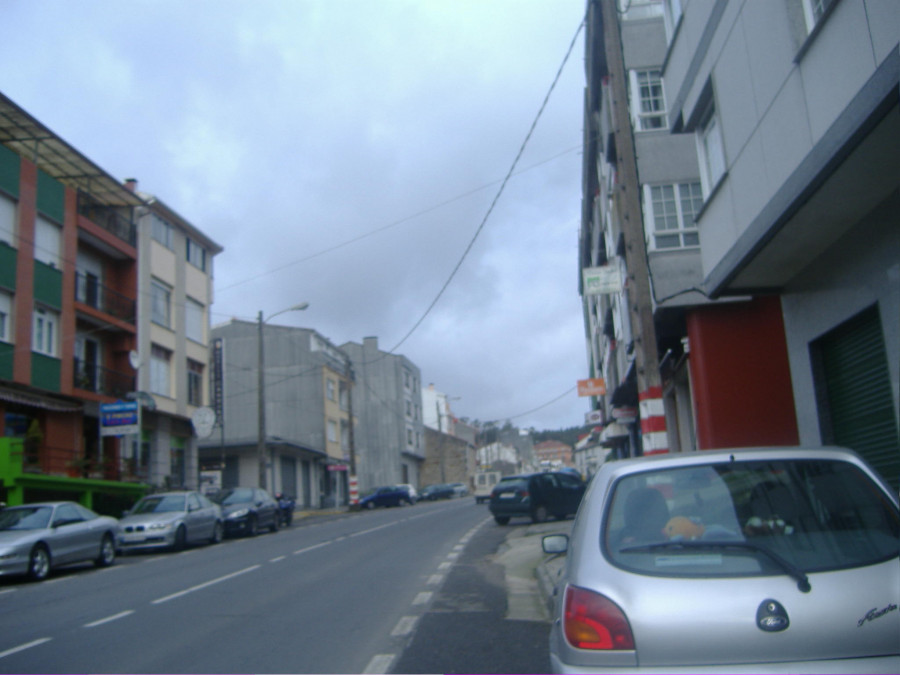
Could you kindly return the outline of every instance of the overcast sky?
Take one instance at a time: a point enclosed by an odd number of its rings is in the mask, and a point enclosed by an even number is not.
[[[112,176],[139,179],[139,190],[154,194],[225,248],[216,258],[212,323],[267,316],[300,302],[310,302],[309,310],[277,316],[274,323],[312,328],[336,344],[377,336],[380,348],[405,355],[422,370],[422,382],[450,395],[455,415],[543,429],[582,425],[589,403],[575,394],[576,380],[588,377],[577,262],[581,178],[583,31],[507,187],[488,218],[488,210],[527,135],[583,18],[585,0],[306,0],[78,0],[3,0],[0,4],[0,90]],[[467,257],[460,261],[484,221]],[[435,303],[458,264],[458,272]]]

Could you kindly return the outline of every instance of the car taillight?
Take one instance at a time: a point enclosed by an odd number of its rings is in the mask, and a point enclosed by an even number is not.
[[[564,630],[567,640],[576,648],[592,650],[634,650],[634,640],[627,618],[620,608],[609,599],[599,594],[580,588],[571,586],[566,589],[564,609]]]
[[[530,494],[527,490],[523,490],[519,491],[519,496],[523,499],[527,498],[531,495]]]

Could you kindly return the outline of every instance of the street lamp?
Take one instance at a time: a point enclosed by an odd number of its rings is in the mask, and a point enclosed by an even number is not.
[[[259,478],[259,485],[260,489],[266,489],[266,429],[265,406],[265,380],[264,369],[265,365],[264,348],[264,324],[279,315],[291,311],[301,311],[306,309],[310,304],[305,302],[290,307],[273,314],[266,319],[262,318],[264,313],[260,310],[258,314],[258,438],[257,447]]]

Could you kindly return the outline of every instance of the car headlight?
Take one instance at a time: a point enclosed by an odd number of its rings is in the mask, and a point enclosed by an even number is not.
[[[18,553],[13,549],[0,549],[0,560],[7,560],[12,559],[18,557]]]
[[[249,508],[243,508],[229,514],[227,517],[229,519],[237,519],[245,517],[249,514]]]
[[[171,529],[173,523],[152,523],[147,526],[147,530],[164,530]]]

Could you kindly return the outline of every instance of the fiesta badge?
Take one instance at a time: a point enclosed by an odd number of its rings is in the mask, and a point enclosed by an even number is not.
[[[780,603],[771,599],[767,599],[762,602],[757,610],[756,621],[758,627],[765,632],[779,632],[788,628],[789,624],[789,619],[786,611]]]

